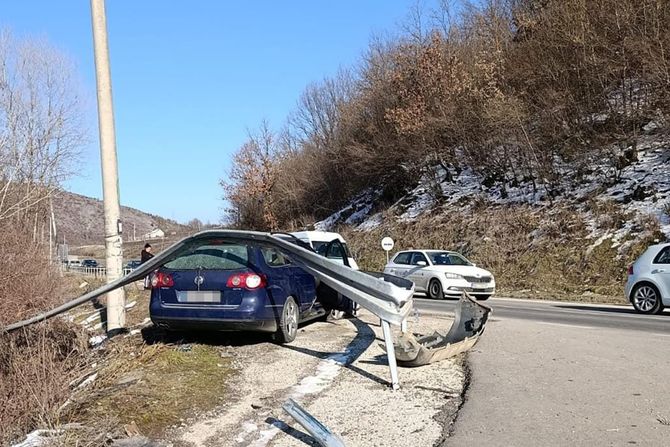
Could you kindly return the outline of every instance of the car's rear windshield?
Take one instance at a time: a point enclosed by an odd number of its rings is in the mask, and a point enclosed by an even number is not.
[[[460,255],[456,253],[450,252],[427,252],[433,265],[454,265],[471,266],[472,264],[466,259]]]
[[[175,270],[218,269],[216,270],[237,270],[248,266],[248,248],[246,245],[232,244],[222,244],[220,245],[205,245],[194,248],[188,252],[181,255],[177,258],[165,264],[164,267],[168,269]]]

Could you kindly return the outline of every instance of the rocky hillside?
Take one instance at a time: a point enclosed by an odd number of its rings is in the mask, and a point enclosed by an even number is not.
[[[101,200],[96,199],[65,191],[59,191],[54,200],[54,209],[59,243],[65,240],[70,246],[104,244],[104,222],[103,205]],[[157,228],[163,230],[166,236],[177,234],[182,234],[188,230],[186,226],[172,220],[140,211],[129,207],[122,207],[121,213],[124,227],[124,239],[129,241],[133,239],[133,234],[137,239],[141,239],[143,235]]]
[[[658,224],[658,230],[670,240],[670,136],[651,134],[640,138],[635,146],[634,161],[622,168],[617,178],[613,178],[606,165],[595,163],[589,168],[589,174],[578,180],[566,172],[559,192],[551,198],[543,188],[537,188],[521,179],[514,179],[513,186],[502,188],[500,184],[486,186],[483,179],[466,166],[458,171],[437,167],[426,171],[414,189],[409,190],[405,196],[387,208],[379,202],[380,192],[371,189],[358,196],[348,205],[315,225],[319,229],[331,229],[342,224],[353,226],[360,230],[370,230],[378,227],[387,219],[407,222],[425,215],[462,211],[485,205],[491,206],[530,205],[538,209],[570,208],[578,212],[591,231],[589,238],[599,244],[610,238],[615,245],[624,238],[637,235],[634,228],[635,219],[650,219]],[[623,217],[613,229],[603,230],[594,210],[604,206],[617,210]]]
[[[606,167],[597,162],[590,166],[586,175],[578,179],[566,172],[562,187],[551,196],[546,191],[520,179],[516,179],[504,189],[498,184],[489,185],[469,168],[447,171],[441,167],[425,171],[415,187],[393,204],[384,204],[380,190],[369,189],[331,216],[315,224],[316,229],[337,229],[344,234],[363,269],[381,270],[386,259],[378,243],[383,236],[392,236],[396,241],[396,249],[426,247],[458,250],[479,264],[492,270],[498,279],[500,291],[508,295],[544,298],[563,298],[623,302],[622,289],[627,267],[649,244],[670,240],[670,135],[656,134],[650,129],[630,148],[633,156],[614,179]]]

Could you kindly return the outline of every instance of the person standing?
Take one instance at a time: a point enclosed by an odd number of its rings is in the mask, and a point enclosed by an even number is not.
[[[152,246],[147,242],[141,252],[140,264],[143,264],[155,256],[152,252]],[[151,288],[151,284],[150,275],[147,275],[144,280],[144,289],[146,290]]]
[[[154,257],[153,253],[152,252],[152,246],[148,243],[147,242],[144,246],[143,250],[141,252],[141,256],[140,263],[142,264]]]

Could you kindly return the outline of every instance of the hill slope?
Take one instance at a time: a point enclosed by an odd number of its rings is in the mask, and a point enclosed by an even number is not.
[[[53,201],[59,243],[65,240],[70,246],[104,244],[104,219],[103,204],[101,200],[96,199],[65,191],[59,191]],[[121,216],[123,223],[124,239],[129,241],[134,238],[141,239],[143,235],[157,228],[163,230],[167,236],[174,234],[181,234],[187,231],[188,227],[175,221],[151,214],[129,207],[121,207]]]
[[[318,229],[327,230],[337,228],[343,233],[363,269],[382,270],[386,258],[378,243],[383,236],[390,236],[396,240],[395,250],[414,248],[455,249],[496,274],[500,292],[508,295],[581,299],[588,301],[606,301],[623,302],[622,289],[627,267],[649,244],[670,239],[670,135],[649,134],[638,139],[635,160],[622,169],[616,181],[606,174],[605,167],[594,163],[588,176],[578,179],[566,174],[559,195],[549,198],[545,191],[521,180],[501,191],[500,185],[485,186],[482,178],[466,167],[448,173],[436,167],[401,199],[390,205],[383,203],[380,191],[373,189],[365,191],[340,210],[314,226]]]

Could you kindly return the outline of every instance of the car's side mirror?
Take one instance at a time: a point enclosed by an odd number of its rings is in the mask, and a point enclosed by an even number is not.
[[[477,264],[473,263],[472,265],[473,267],[477,267]]]
[[[427,266],[427,262],[425,261],[417,261],[416,265],[420,266],[424,267],[422,266]]]

